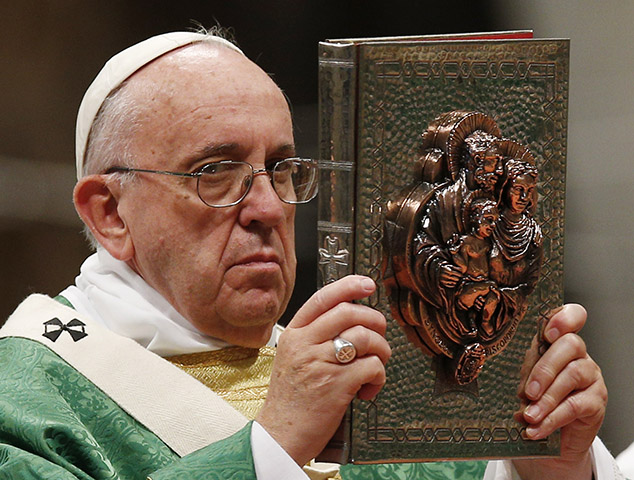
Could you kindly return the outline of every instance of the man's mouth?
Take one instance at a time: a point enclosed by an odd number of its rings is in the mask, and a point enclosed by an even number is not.
[[[233,264],[236,266],[246,266],[271,265],[281,265],[280,257],[278,255],[271,253],[270,254],[264,253],[256,253],[258,254],[249,255],[241,258]]]

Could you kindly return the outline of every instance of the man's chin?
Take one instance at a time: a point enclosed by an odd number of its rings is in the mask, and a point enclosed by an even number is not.
[[[216,316],[216,328],[222,331],[225,340],[236,345],[254,347],[266,344],[270,337],[273,327],[285,311],[291,294],[280,284],[274,284],[264,287],[253,287],[230,291],[216,299],[214,309]]]
[[[230,337],[226,340],[233,345],[251,348],[259,348],[265,345],[269,342],[275,322],[272,322],[268,324],[257,326],[240,327],[232,331]]]
[[[234,308],[233,319],[237,325],[252,326],[257,326],[275,323],[285,311],[288,301],[292,292],[286,287],[287,283],[276,277],[276,281],[266,282],[259,284],[253,282],[239,290],[232,297]]]

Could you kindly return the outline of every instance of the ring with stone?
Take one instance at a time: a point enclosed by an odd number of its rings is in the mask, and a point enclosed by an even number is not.
[[[335,337],[333,341],[335,352],[335,357],[339,363],[344,364],[351,362],[356,356],[356,349],[353,343],[340,337]]]

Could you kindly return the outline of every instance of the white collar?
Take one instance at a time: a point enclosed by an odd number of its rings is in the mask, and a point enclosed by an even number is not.
[[[98,248],[97,252],[86,259],[74,284],[59,294],[68,300],[78,312],[88,316],[115,333],[132,339],[149,350],[161,356],[165,356],[215,350],[229,346],[226,342],[202,334],[163,297],[125,263],[114,258],[104,248]],[[274,345],[281,330],[275,327],[270,344]]]

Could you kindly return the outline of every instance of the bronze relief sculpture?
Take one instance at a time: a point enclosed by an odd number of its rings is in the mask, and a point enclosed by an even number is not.
[[[524,145],[505,138],[492,118],[480,112],[455,110],[441,115],[431,122],[422,138],[421,155],[414,163],[412,183],[387,205],[384,241],[385,265],[389,265],[384,281],[393,316],[405,330],[409,339],[426,354],[436,359],[437,378],[448,384],[468,385],[474,382],[487,359],[500,353],[512,338],[528,307],[528,298],[537,284],[543,256],[541,229],[534,217],[537,205],[537,170],[533,156]]]

